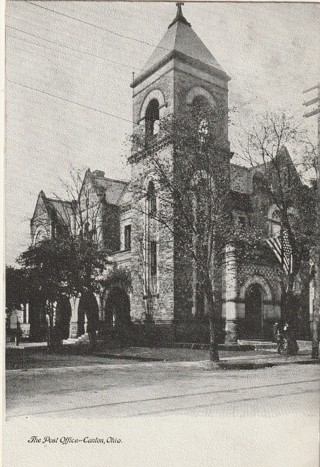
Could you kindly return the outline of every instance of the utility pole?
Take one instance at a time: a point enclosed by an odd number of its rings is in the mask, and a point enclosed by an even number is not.
[[[314,271],[315,273],[311,283],[313,283],[314,291],[313,307],[310,311],[310,316],[312,340],[312,358],[319,359],[319,334],[320,312],[320,81],[318,84],[304,91],[303,94],[305,94],[317,90],[317,96],[305,102],[303,105],[309,107],[307,106],[317,105],[314,109],[304,114],[304,117],[308,118],[313,116],[318,115],[318,134],[317,157],[316,163],[317,179],[317,191],[316,216],[317,214],[316,223],[316,242],[314,254]]]

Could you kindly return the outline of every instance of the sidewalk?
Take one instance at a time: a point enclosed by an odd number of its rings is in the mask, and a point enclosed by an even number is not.
[[[291,364],[295,363],[300,364],[308,364],[317,363],[317,360],[311,360],[311,342],[310,346],[304,345],[296,356],[279,355],[276,349],[261,349],[254,351],[219,351],[220,358],[219,367],[226,369],[245,369],[269,367],[277,365]],[[117,351],[97,352],[94,355],[106,358],[123,359],[149,362],[153,361],[172,362],[179,362],[210,363],[208,350],[202,350],[167,348],[148,348],[131,347],[123,349],[118,349]]]
[[[199,350],[184,348],[156,348],[130,347],[111,350],[97,351],[80,355],[71,354],[67,348],[64,353],[48,354],[46,346],[30,344],[22,347],[9,348],[7,354],[7,370],[52,370],[60,368],[69,369],[73,368],[82,369],[96,367],[101,367],[105,368],[138,365],[153,366],[157,364],[162,365],[170,364],[209,368],[212,364],[209,360],[209,350]],[[261,349],[253,351],[219,351],[220,362],[213,365],[218,369],[254,369],[271,367],[276,365],[299,364],[310,364],[320,362],[311,358],[311,343],[303,346],[296,357],[278,355],[275,349]]]

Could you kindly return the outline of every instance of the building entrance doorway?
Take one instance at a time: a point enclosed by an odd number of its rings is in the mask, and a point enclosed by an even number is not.
[[[245,331],[248,338],[263,338],[262,307],[262,301],[263,297],[261,288],[258,284],[253,284],[249,286],[246,292],[245,303]]]
[[[29,304],[29,311],[30,333],[30,341],[42,341],[46,340],[47,331],[46,310],[46,299],[42,294],[38,293],[33,295],[30,299]]]
[[[128,295],[125,290],[119,287],[115,287],[110,290],[105,305],[105,327],[108,334],[116,336],[117,338],[121,338],[125,339],[130,326],[131,321],[130,312],[130,300]]]
[[[62,296],[57,303],[56,316],[56,325],[58,328],[61,334],[62,339],[68,339],[69,337],[70,329],[71,311],[71,307],[70,302],[68,298],[64,296]]]
[[[84,335],[85,329],[85,317],[87,317],[87,321],[88,331],[94,331],[98,330],[99,324],[99,309],[97,301],[93,293],[91,292],[84,292],[81,296],[79,304],[78,313],[78,336]]]

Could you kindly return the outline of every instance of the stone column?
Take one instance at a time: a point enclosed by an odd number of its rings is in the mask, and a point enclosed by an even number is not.
[[[84,334],[87,335],[88,333],[88,319],[86,313],[84,316]]]
[[[29,324],[29,303],[26,303],[25,307],[26,313],[26,323]]]
[[[226,335],[226,342],[237,342],[238,338],[237,321],[237,266],[235,250],[233,246],[229,245],[226,247],[225,260],[225,276],[226,292],[225,290],[226,302],[225,306],[226,314],[226,323],[225,327]]]
[[[71,314],[70,327],[69,338],[77,338],[78,336],[78,310],[80,299],[79,297],[73,297],[70,299],[71,309]]]

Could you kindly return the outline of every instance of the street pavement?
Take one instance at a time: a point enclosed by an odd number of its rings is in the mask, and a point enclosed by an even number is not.
[[[313,417],[318,416],[320,380],[319,373],[319,365],[295,364],[252,370],[209,368],[208,362],[182,362],[118,363],[115,359],[107,364],[40,369],[7,371],[7,419],[36,417],[103,418],[180,415],[198,415],[211,416],[215,414],[221,414],[242,416],[246,415],[276,416],[280,414],[301,414]]]
[[[34,368],[7,370],[6,401],[6,425],[4,441],[4,465],[19,467],[41,467],[45,465],[79,467],[195,467],[212,467],[315,467],[319,465],[318,443],[320,378],[319,363],[311,364],[310,354],[292,358],[279,356],[274,353],[233,352],[231,356],[222,356],[222,362],[235,363],[228,370],[216,365],[212,368],[201,352],[183,348],[183,351],[163,351],[162,355],[177,360],[189,357],[189,361],[167,361],[141,362],[134,360],[103,358],[91,355],[45,355],[38,351],[29,356],[33,361]],[[275,366],[253,369],[239,369],[239,362],[271,362]],[[93,439],[93,444],[73,444],[72,440],[85,437]],[[95,444],[96,437],[111,440],[111,444]],[[29,441],[34,436],[40,437],[40,444],[34,444]],[[150,352],[141,350],[138,355],[150,356]],[[23,364],[31,364],[26,358]]]

